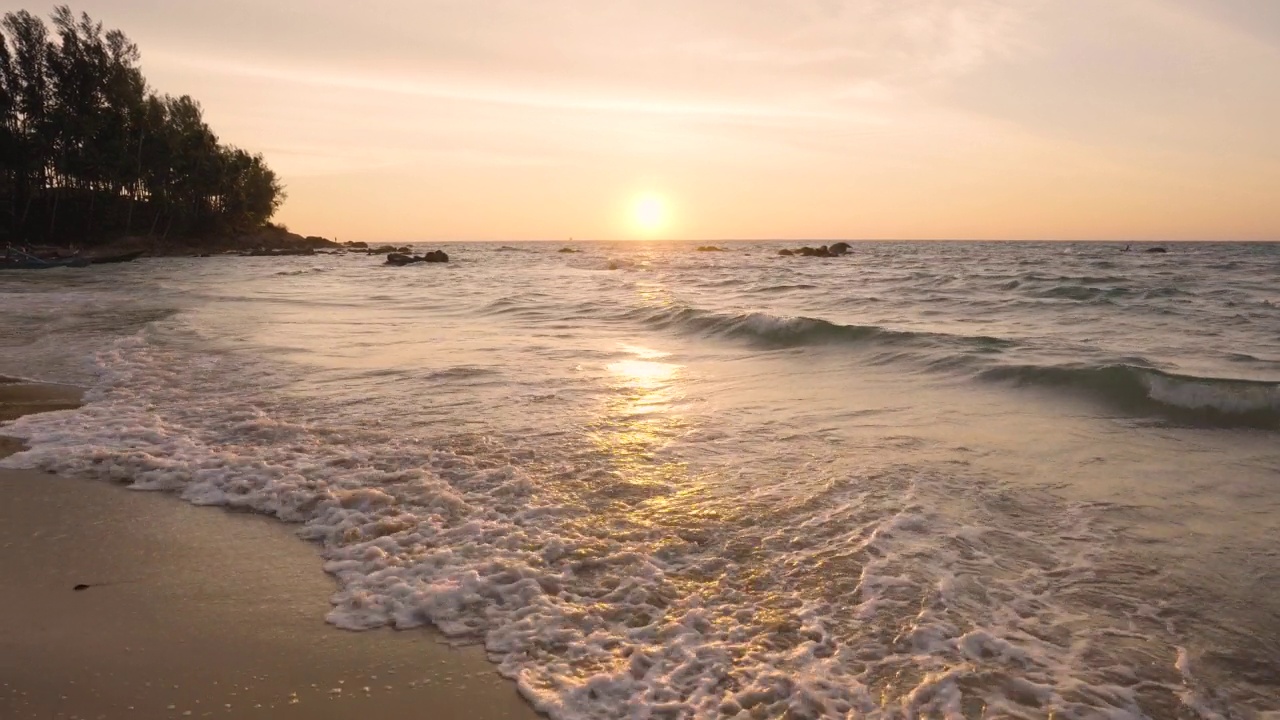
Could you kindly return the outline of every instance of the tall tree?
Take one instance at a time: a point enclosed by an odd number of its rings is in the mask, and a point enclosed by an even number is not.
[[[251,228],[266,223],[284,199],[283,187],[261,156],[223,145],[204,119],[201,105],[189,96],[160,96],[149,90],[139,65],[140,51],[120,30],[104,31],[103,24],[64,5],[56,7],[51,16],[52,34],[42,20],[26,11],[6,13],[0,23],[0,203],[0,237],[27,239],[88,238],[135,232],[189,234]]]
[[[12,202],[16,225],[22,226],[27,219],[34,196],[44,185],[51,156],[49,139],[46,132],[48,97],[48,85],[46,73],[47,29],[41,20],[27,11],[6,14],[0,24],[12,43],[11,59],[6,69],[8,89],[13,103],[14,185]]]
[[[15,199],[16,183],[20,160],[17,128],[16,99],[10,84],[13,73],[13,63],[7,40],[4,34],[0,34],[0,195],[6,202],[0,209],[0,233],[5,232],[4,228],[11,228],[14,222],[15,210],[13,203]]]

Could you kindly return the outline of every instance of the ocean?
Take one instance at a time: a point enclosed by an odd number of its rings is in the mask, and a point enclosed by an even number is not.
[[[1280,244],[1171,244],[1166,255],[1101,243],[865,242],[841,258],[778,257],[777,250],[802,243],[728,243],[721,252],[696,252],[696,243],[573,243],[444,244],[449,264],[389,267],[366,255],[265,258],[146,259],[116,266],[0,273],[0,374],[88,386],[84,408],[23,418],[0,431],[26,438],[32,449],[2,463],[174,493],[193,503],[254,511],[296,523],[340,585],[327,621],[346,629],[434,626],[459,641],[479,642],[534,705],[554,718],[1280,718]]]

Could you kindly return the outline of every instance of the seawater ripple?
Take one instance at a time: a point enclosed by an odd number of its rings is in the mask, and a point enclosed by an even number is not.
[[[448,245],[451,267],[384,268],[368,257],[156,259],[100,271],[0,277],[0,373],[90,384],[83,409],[22,418],[2,431],[26,438],[32,450],[3,461],[276,516],[316,543],[339,585],[328,620],[344,628],[435,626],[458,641],[478,641],[535,706],[559,720],[596,718],[1257,717],[1280,711],[1280,631],[1271,580],[1280,576],[1276,555],[1280,355],[1280,258],[1272,246],[1177,245],[1167,258],[1088,244],[856,243],[851,258],[778,258],[779,243],[725,243],[726,253],[695,253],[691,246],[582,243],[563,255],[551,244]]]
[[[1110,564],[1106,528],[1081,507],[1041,497],[1025,526],[1008,518],[1009,497],[981,479],[922,467],[892,465],[824,479],[819,493],[794,495],[765,486],[728,504],[709,497],[679,512],[635,498],[611,507],[564,491],[600,469],[584,463],[550,472],[527,454],[489,438],[458,436],[429,443],[388,433],[315,425],[295,416],[287,400],[263,394],[252,407],[226,397],[221,385],[140,336],[123,341],[100,358],[105,376],[85,409],[61,416],[30,416],[12,429],[37,443],[24,462],[61,473],[130,483],[135,489],[173,491],[194,503],[257,511],[302,524],[301,536],[321,544],[328,570],[341,584],[328,620],[348,629],[433,625],[452,637],[481,640],[536,707],[559,718],[601,718],[668,713],[698,717],[752,715],[907,717],[977,706],[1014,713],[1052,708],[1072,716],[1104,710],[1138,716],[1169,703],[1182,684],[1171,663],[1132,675],[1122,654],[1094,668],[1072,665],[1070,647],[1140,623],[1156,627],[1138,597],[1101,607],[1084,598],[1091,619],[1082,626],[1071,601],[1054,596],[1089,589]],[[963,487],[974,505],[961,521],[941,503]],[[251,383],[261,371],[223,356],[215,364]],[[1057,527],[1044,527],[1040,511],[1057,518]]]

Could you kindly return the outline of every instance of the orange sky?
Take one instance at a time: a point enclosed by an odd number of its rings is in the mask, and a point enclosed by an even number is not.
[[[371,0],[363,6],[335,0],[180,2],[169,0],[88,0],[71,6],[129,34],[142,48],[144,72],[158,91],[193,94],[224,141],[264,153],[288,186],[289,199],[277,218],[302,233],[370,240],[632,238],[857,238],[1280,239],[1280,1],[1243,0]],[[637,224],[633,207],[647,196],[648,230]],[[654,219],[654,196],[664,203],[661,221]]]

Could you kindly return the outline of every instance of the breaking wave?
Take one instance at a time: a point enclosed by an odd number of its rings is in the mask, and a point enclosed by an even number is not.
[[[893,329],[877,325],[845,324],[807,316],[784,316],[761,312],[730,314],[713,312],[689,307],[634,310],[627,315],[654,328],[748,341],[768,348],[786,348],[838,344],[874,343],[900,345],[928,345],[951,344],[987,350],[996,350],[1016,345],[1015,341],[989,336],[968,336]]]
[[[129,483],[134,489],[172,492],[193,503],[253,511],[300,524],[299,535],[318,544],[338,587],[328,621],[347,629],[434,626],[450,637],[481,641],[536,708],[559,720],[601,720],[614,717],[787,717],[952,717],[965,698],[976,698],[1000,716],[1143,717],[1146,705],[1160,718],[1180,710],[1176,694],[1194,680],[1175,671],[1171,649],[1165,662],[1139,666],[1122,647],[1090,666],[1079,662],[1072,648],[1099,644],[1118,633],[1167,648],[1161,624],[1145,617],[1143,605],[1109,595],[1105,606],[1090,601],[1089,591],[1128,565],[1114,550],[1114,531],[1094,507],[1037,496],[1020,501],[986,479],[936,468],[892,463],[853,470],[802,493],[781,483],[760,483],[727,498],[683,496],[685,514],[601,506],[560,490],[586,476],[561,461],[542,466],[492,438],[410,438],[360,423],[333,426],[316,420],[315,408],[270,392],[254,392],[252,403],[227,388],[272,386],[279,370],[233,355],[209,359],[155,344],[142,332],[99,354],[100,381],[79,411],[25,417],[9,429],[29,439],[33,450],[5,461],[86,478]]]
[[[1099,398],[1124,410],[1163,415],[1169,419],[1194,425],[1280,429],[1280,383],[1272,382],[1183,375],[1124,364],[1098,366],[1078,365],[1043,366],[1023,365],[990,368],[979,373],[979,379],[1012,383],[1016,385],[1067,389]]]
[[[893,362],[914,363],[935,372],[972,374],[976,364],[978,380],[1062,389],[1086,394],[1130,413],[1159,416],[1172,421],[1195,426],[1280,429],[1280,382],[1183,375],[1121,362],[1100,365],[1078,364],[1071,365],[997,364],[1000,352],[1019,347],[1015,341],[989,336],[972,336],[900,330],[874,325],[843,324],[814,317],[776,315],[760,312],[725,314],[687,307],[632,311],[627,315],[657,329],[744,341],[772,350],[827,345],[914,348],[906,353],[893,353]]]

